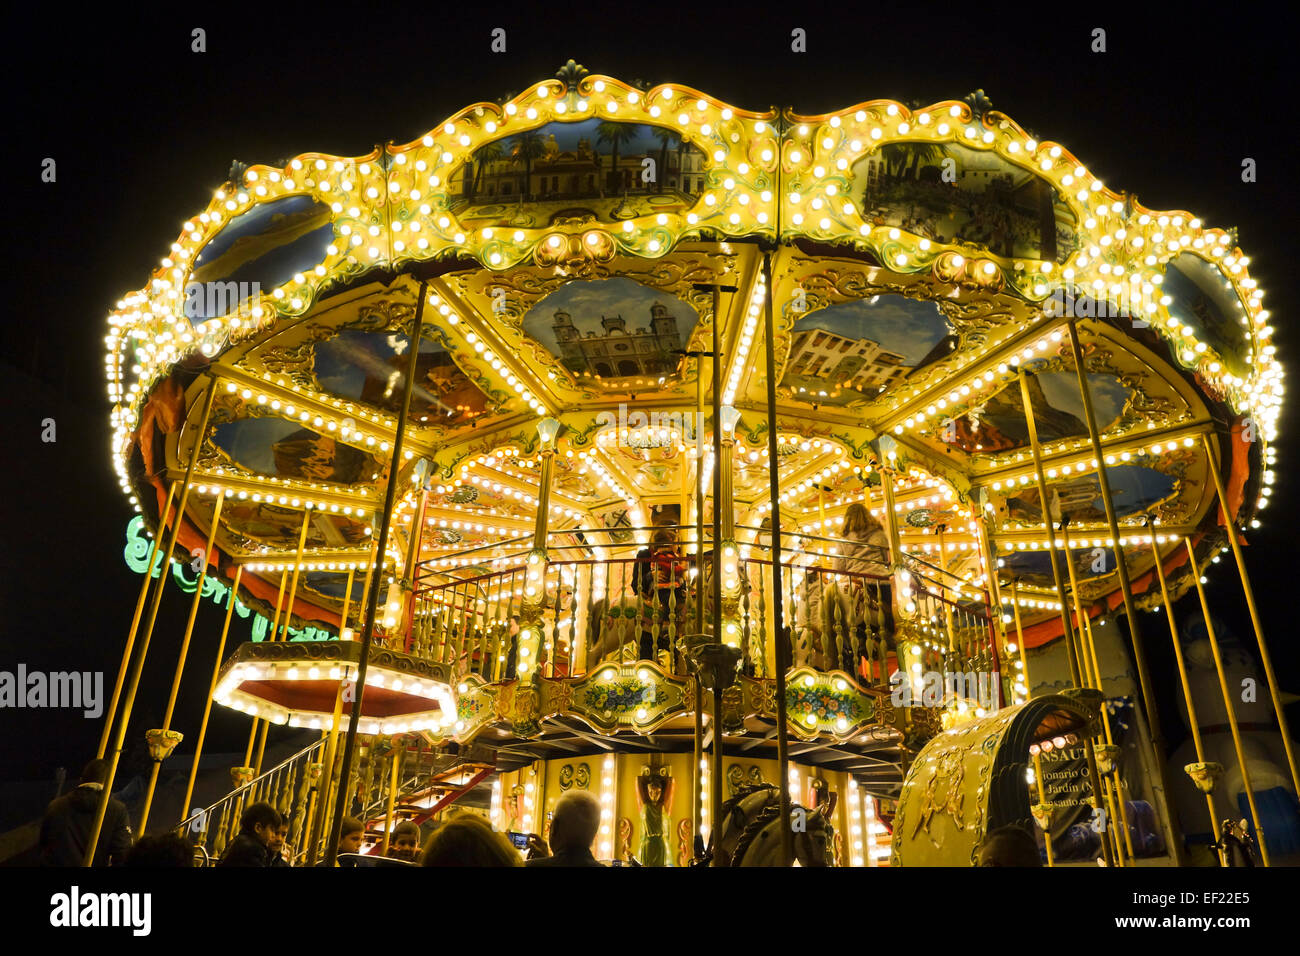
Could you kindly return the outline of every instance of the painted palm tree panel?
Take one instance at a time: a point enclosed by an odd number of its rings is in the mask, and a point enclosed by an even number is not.
[[[462,221],[478,227],[495,225],[525,228],[543,227],[566,219],[588,219],[610,222],[661,212],[685,211],[691,207],[704,189],[706,156],[670,128],[594,118],[577,122],[556,122],[481,146],[450,179],[450,207]]]
[[[259,291],[265,296],[297,274],[309,272],[326,259],[334,234],[329,207],[306,196],[292,196],[256,206],[234,218],[203,247],[195,260],[189,283],[209,287],[195,290],[204,294],[187,297],[186,315],[195,323],[230,312],[244,299]],[[223,294],[232,287],[236,298]]]
[[[994,154],[955,145],[920,143],[891,143],[867,155],[854,164],[850,195],[868,223],[897,227],[938,242],[973,242],[1000,256],[1065,261],[1077,247],[1077,221],[1050,183]]]
[[[844,406],[876,398],[919,368],[952,352],[959,339],[945,316],[934,302],[913,300],[890,293],[819,309],[796,321],[784,373],[779,387],[788,397],[818,405]]]
[[[410,339],[402,333],[369,332],[346,330],[314,347],[314,366],[317,379],[322,389],[339,397],[361,402],[392,414],[399,414],[409,357],[406,353]],[[456,426],[488,414],[492,409],[487,397],[456,364],[451,355],[436,342],[422,338],[410,411],[411,420],[417,423]]]
[[[576,379],[585,384],[604,384],[619,388],[656,386],[678,377],[684,360],[679,351],[685,349],[700,315],[684,301],[621,277],[597,280],[579,280],[570,282],[541,300],[523,318],[524,332],[551,352]]]
[[[971,454],[1000,452],[1029,446],[1028,424],[1019,384],[1015,382],[1000,390],[979,406],[945,424],[943,439]],[[1042,372],[1028,378],[1030,399],[1040,442],[1046,444],[1067,439],[1087,436],[1088,432],[1076,375],[1070,372]],[[1120,418],[1134,392],[1113,375],[1102,373],[1088,373],[1088,380],[1098,426],[1102,432]]]
[[[1219,269],[1192,253],[1183,253],[1171,260],[1165,272],[1161,292],[1173,300],[1169,305],[1170,314],[1192,329],[1197,340],[1202,341],[1219,353],[1229,373],[1243,377],[1249,375],[1251,351],[1248,330],[1248,321],[1239,297],[1233,291],[1231,285]]]
[[[241,419],[216,425],[212,442],[243,468],[265,476],[348,485],[375,481],[384,468],[373,455],[295,422],[275,417]]]

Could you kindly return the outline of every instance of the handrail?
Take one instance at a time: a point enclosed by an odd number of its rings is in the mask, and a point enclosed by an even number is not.
[[[328,740],[320,738],[250,781],[236,788],[210,806],[190,815],[175,827],[175,832],[184,837],[198,833],[196,844],[209,858],[220,857],[225,845],[238,831],[238,818],[243,809],[261,799],[270,800],[286,818],[299,825],[292,828],[296,832],[300,831],[308,786],[312,784],[308,776],[308,765],[319,761],[311,758],[319,757]]]

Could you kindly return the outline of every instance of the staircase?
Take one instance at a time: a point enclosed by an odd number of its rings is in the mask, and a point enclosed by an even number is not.
[[[321,738],[258,777],[239,786],[217,802],[185,819],[175,830],[194,844],[196,866],[214,865],[239,830],[239,819],[246,807],[261,800],[269,801],[290,823],[285,852],[293,866],[309,866],[322,858],[337,789],[343,747],[338,746],[330,776],[324,774],[329,739]],[[350,778],[348,812],[361,808],[355,815],[366,824],[367,835],[382,839],[392,783],[393,760],[398,762],[397,786],[392,796],[395,814],[421,824],[463,796],[495,770],[491,752],[466,745],[454,753],[418,734],[376,737],[360,743]]]

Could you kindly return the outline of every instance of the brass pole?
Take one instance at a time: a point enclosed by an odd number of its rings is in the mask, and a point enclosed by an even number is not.
[[[694,689],[693,767],[692,779],[693,783],[693,824],[692,837],[702,837],[702,790],[703,768],[702,719],[703,700],[702,689],[698,673],[692,678]]]
[[[1022,367],[1019,379],[1023,406],[1027,424],[1044,525],[1048,539],[1049,559],[1060,609],[1060,613],[1072,680],[1076,686],[1082,686],[1080,662],[1070,619],[1051,512],[1036,425],[1027,379],[1032,373]],[[1100,809],[1104,799],[1092,738],[1088,736],[1085,740],[1085,750],[1093,796]],[[1114,866],[1115,860],[1108,841],[1102,840],[1103,857],[1107,866]]]
[[[990,612],[996,618],[994,638],[998,642],[994,649],[994,663],[996,668],[1005,657],[1007,650],[1007,632],[997,565],[996,551],[986,515],[983,508],[977,504],[975,518],[981,552],[985,564],[989,599],[991,603]],[[1004,704],[1003,682],[1000,678],[997,683],[998,698],[996,702],[996,709],[1000,709]]]
[[[164,732],[169,731],[176,701],[201,598],[204,584],[226,491],[222,489],[217,496],[211,525],[202,556],[202,567],[199,572],[165,712],[162,728]],[[147,825],[162,761],[154,760],[144,799],[138,830],[142,836],[147,833]]]
[[[261,769],[270,723],[270,719],[262,719],[256,757],[254,763],[254,780],[260,775]]]
[[[695,592],[695,633],[701,636],[704,632],[704,615],[703,592],[704,581],[703,540],[704,493],[703,482],[703,466],[704,462],[702,442],[703,415],[702,369],[701,356],[696,356],[696,417],[695,434],[696,454],[695,482],[696,486],[695,503],[695,563],[696,567]]]
[[[409,342],[410,357],[403,387],[403,396],[394,439],[379,537],[375,546],[377,561],[384,561],[403,459],[402,454],[419,354],[427,292],[427,280],[421,280],[418,290],[416,310]],[[356,693],[352,705],[342,760],[341,780],[346,781],[349,777],[362,705],[366,673],[373,636],[379,589],[383,576],[382,572],[373,574],[368,595],[356,683]],[[326,862],[331,867],[335,864],[345,808],[345,794],[342,788],[336,798]]]
[[[281,570],[274,613],[268,637],[268,641],[272,642],[276,641],[279,628],[280,615],[282,609],[287,577],[286,571]]]
[[[791,666],[791,647],[782,630],[784,617],[784,597],[782,591],[782,537],[780,513],[779,462],[777,433],[776,366],[774,339],[772,252],[764,249],[763,256],[764,279],[766,288],[764,338],[768,427],[769,473],[769,496],[771,511],[773,594],[773,631],[775,640],[777,767],[780,820],[789,822],[792,811],[788,777],[789,767],[787,693],[787,673]],[[782,845],[782,865],[789,867],[794,863],[793,832],[788,824],[780,827]]]
[[[250,766],[254,768],[254,779],[259,773],[268,729],[267,722],[258,717],[253,717],[249,740],[247,746],[244,766]],[[276,640],[286,580],[286,573],[281,571],[274,613],[267,639],[272,642]],[[258,744],[256,762],[253,761],[253,753],[254,743],[257,738],[260,729],[260,743]]]
[[[897,513],[895,509],[895,498],[893,484],[893,467],[882,453],[879,469],[884,503],[883,507],[890,554],[891,566],[896,567],[902,563],[903,557],[900,532],[897,523]]]
[[[1127,626],[1132,643],[1142,696],[1155,755],[1154,775],[1161,789],[1170,830],[1175,836],[1173,850],[1175,865],[1182,866],[1185,862],[1182,844],[1173,805],[1170,801],[1164,766],[1166,756],[1162,727],[1157,709],[1139,623],[1134,606],[1132,588],[1109,483],[1105,461],[1076,324],[1073,318],[1067,326],[1074,363],[1091,444],[1097,463],[1097,474],[1109,531],[1113,541],[1113,550],[1124,603]]]
[[[1018,598],[1018,581],[1014,577],[1011,582],[1013,614],[1017,638],[1017,643],[1022,669],[1022,679],[1026,689],[1025,700],[1029,701],[1029,680],[1025,647]],[[1046,794],[1043,778],[1041,752],[1033,754],[1035,780],[1041,805],[1047,806]],[[1049,823],[1044,832],[1044,841],[1048,867],[1054,867],[1054,854],[1052,842],[1050,812]]]
[[[412,522],[412,530],[408,544],[405,565],[405,577],[409,584],[409,604],[406,610],[406,632],[409,646],[414,650],[413,639],[415,632],[415,621],[418,565],[421,551],[423,529],[427,510],[428,491],[421,486],[418,503],[413,513]]]
[[[390,752],[389,758],[390,766],[390,778],[386,804],[386,808],[384,834],[381,842],[380,851],[380,856],[387,856],[389,850],[397,790],[399,783],[399,751],[395,746]]]
[[[1300,773],[1297,769],[1297,761],[1284,707],[1273,666],[1263,633],[1249,578],[1238,538],[1239,533],[1228,511],[1226,493],[1214,450],[1208,434],[1203,432],[1201,437],[1208,461],[1208,469],[1213,479],[1223,521],[1237,566],[1266,676],[1289,766],[1295,792],[1300,795]]]
[[[1033,373],[1022,368],[1019,380],[1023,406],[1026,417],[1044,526],[1048,542],[1049,559],[1059,603],[1062,626],[1067,650],[1072,681],[1077,686],[1081,686],[1081,669],[1066,600],[1063,576],[1061,572],[1052,515],[1050,510],[1046,479],[1043,469],[1035,419],[1027,380]]]
[[[721,489],[722,454],[721,400],[721,372],[722,358],[719,330],[722,320],[720,311],[721,285],[714,284],[712,290],[712,416],[713,448],[712,501],[712,616],[711,627],[714,642],[721,643],[723,639],[721,590],[722,576],[722,543],[721,516],[724,506]],[[723,795],[723,723],[722,719],[723,683],[722,674],[714,674],[712,727],[713,735],[713,756],[711,788],[712,806],[711,818],[715,833],[720,833],[721,827]],[[716,854],[712,865],[718,865]]]
[[[376,570],[376,566],[380,564],[378,560],[377,543],[377,539],[372,538],[372,545],[366,572],[363,583],[363,594],[368,594]],[[359,617],[358,624],[364,626],[364,619]],[[352,639],[356,639],[356,635],[354,631]]]
[[[1178,634],[1172,602],[1169,594],[1151,517],[1147,516],[1147,525],[1152,534],[1152,547],[1155,569],[1159,583],[1173,646],[1196,755],[1198,762],[1205,763],[1206,759],[1193,697],[1190,688],[1182,645]],[[1205,794],[1212,829],[1216,844],[1221,844],[1222,840],[1219,818],[1216,812],[1212,793]],[[1219,853],[1221,866],[1227,866],[1226,853],[1220,848]]]
[[[289,622],[292,615],[292,609],[304,555],[305,542],[312,512],[310,505],[305,503],[303,518],[291,581],[284,612],[283,627],[281,641],[288,641]]]
[[[347,574],[343,604],[340,616],[339,633],[339,638],[342,639],[342,632],[347,626],[350,600],[354,579],[355,569],[349,568]]]
[[[185,797],[182,806],[182,812],[188,816],[190,801],[192,797],[208,724],[227,637],[237,599],[238,588],[242,576],[243,564],[238,564],[236,570],[230,593],[230,600],[220,637],[208,694],[205,701],[204,712],[199,731],[194,758],[188,780]]]
[[[1092,683],[1097,689],[1101,689],[1099,669],[1090,670],[1089,648],[1084,633],[1084,613],[1079,595],[1076,572],[1070,551],[1068,528],[1068,518],[1062,517],[1061,525],[1063,550],[1075,612],[1074,625],[1082,646],[1080,660],[1084,684]],[[1062,603],[1064,604],[1064,594],[1062,593]]]
[[[164,570],[152,599],[148,620],[137,657],[134,662],[120,722],[116,732],[109,766],[83,861],[83,866],[92,866],[123,746],[126,733],[161,601],[165,581]],[[216,392],[216,378],[208,387],[193,451],[187,464],[180,501],[163,556],[165,570],[173,553],[185,512],[191,479],[206,436],[209,418]],[[183,424],[177,442],[178,450],[184,430]],[[161,525],[158,530],[160,536],[163,530]],[[146,568],[146,579],[151,569]]]
[[[1215,663],[1226,714],[1242,776],[1242,784],[1247,796],[1249,808],[1254,822],[1263,865],[1267,868],[1270,864],[1261,818],[1258,812],[1248,766],[1223,662],[1196,560],[1191,538],[1183,537],[1189,559],[1189,565],[1200,602],[1209,640]]]
[[[1113,781],[1119,813],[1119,820],[1123,827],[1123,835],[1129,859],[1136,858],[1133,848],[1128,822],[1126,805],[1122,795],[1123,782],[1117,762],[1113,770]],[[1093,672],[1097,675],[1096,689],[1102,690],[1099,662],[1096,650],[1096,643],[1091,628],[1091,620],[1086,614],[1083,618],[1083,633],[1086,639],[1086,646],[1091,656]],[[1102,707],[1103,727],[1107,744],[1114,744],[1108,711]]]
[[[346,672],[341,675],[337,690],[324,763],[322,774],[318,807],[310,839],[308,865],[314,864],[316,851],[320,843],[327,808],[334,791],[333,778],[334,765],[337,757],[337,737],[341,720],[344,682],[347,676]]]
[[[1068,529],[1068,518],[1063,517],[1061,524],[1064,557],[1069,576],[1072,599],[1074,604],[1076,632],[1080,639],[1085,680],[1104,694],[1098,658],[1092,637],[1089,616],[1085,614],[1080,597],[1076,572],[1071,552]],[[1128,857],[1133,858],[1131,840],[1128,833],[1126,810],[1120,797],[1118,764],[1112,771],[1116,779],[1112,782],[1103,777],[1103,785],[1107,803],[1112,832],[1110,836],[1116,846],[1116,860],[1120,867],[1127,866],[1120,838],[1113,832],[1122,824],[1124,832],[1124,841],[1128,846]],[[1104,739],[1109,746],[1114,743],[1107,709],[1103,704],[1101,711]],[[1112,785],[1115,795],[1112,799]]]
[[[1019,608],[1018,593],[1018,579],[1012,579],[1012,599],[1014,622],[1017,639],[1017,644],[1021,665],[1022,682],[1025,688],[1025,700],[1028,701],[1031,695],[1027,662],[1027,657]]]
[[[101,760],[104,756],[138,629],[158,552],[163,530],[166,526],[177,483],[173,480],[169,484],[166,501],[162,510],[158,531],[153,537],[153,542],[150,548],[144,576],[114,688],[107,711],[96,756]],[[166,561],[159,570],[159,587],[163,585],[166,565]]]

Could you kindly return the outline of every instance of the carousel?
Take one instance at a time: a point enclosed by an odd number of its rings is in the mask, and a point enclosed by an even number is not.
[[[116,770],[147,653],[177,660],[162,727],[147,733],[155,762],[137,831],[181,828],[204,859],[220,854],[247,803],[271,799],[289,818],[296,861],[332,860],[342,817],[361,817],[376,854],[400,820],[424,824],[459,806],[486,815],[498,830],[546,837],[554,802],[570,788],[590,790],[603,807],[596,858],[636,865],[971,865],[998,829],[1017,826],[1037,839],[1049,864],[1188,864],[1183,833],[1204,832],[1223,846],[1222,820],[1244,816],[1256,835],[1268,810],[1229,697],[1225,655],[1202,591],[1203,633],[1218,680],[1198,685],[1177,621],[1156,611],[1202,583],[1209,562],[1240,579],[1266,670],[1261,708],[1280,695],[1241,555],[1268,499],[1282,384],[1266,309],[1234,234],[1107,187],[1063,145],[1038,139],[977,94],[920,108],[877,99],[819,116],[742,109],[678,84],[634,85],[570,63],[515,98],[466,106],[417,140],[349,158],[310,152],[268,165],[239,165],[175,240],[144,287],[116,303],[105,340],[115,473],[138,513],[135,544],[143,579],[99,749]],[[1208,707],[1232,725],[1224,752],[1199,736],[1185,772],[1164,766],[1164,728],[1180,716],[1156,712],[1145,647],[1172,640],[1193,734]],[[212,707],[248,716],[247,751],[218,802],[189,813]],[[171,562],[191,575],[189,628],[179,635],[154,629]],[[217,658],[188,654],[203,598],[222,604]],[[186,779],[185,820],[150,812],[160,775]],[[181,687],[208,689],[202,725],[172,726]],[[1297,770],[1284,721],[1272,765],[1292,794]],[[290,759],[269,767],[267,739],[304,741]],[[1177,812],[1175,789],[1196,786],[1195,820]],[[254,614],[253,640],[241,642],[236,622]]]

